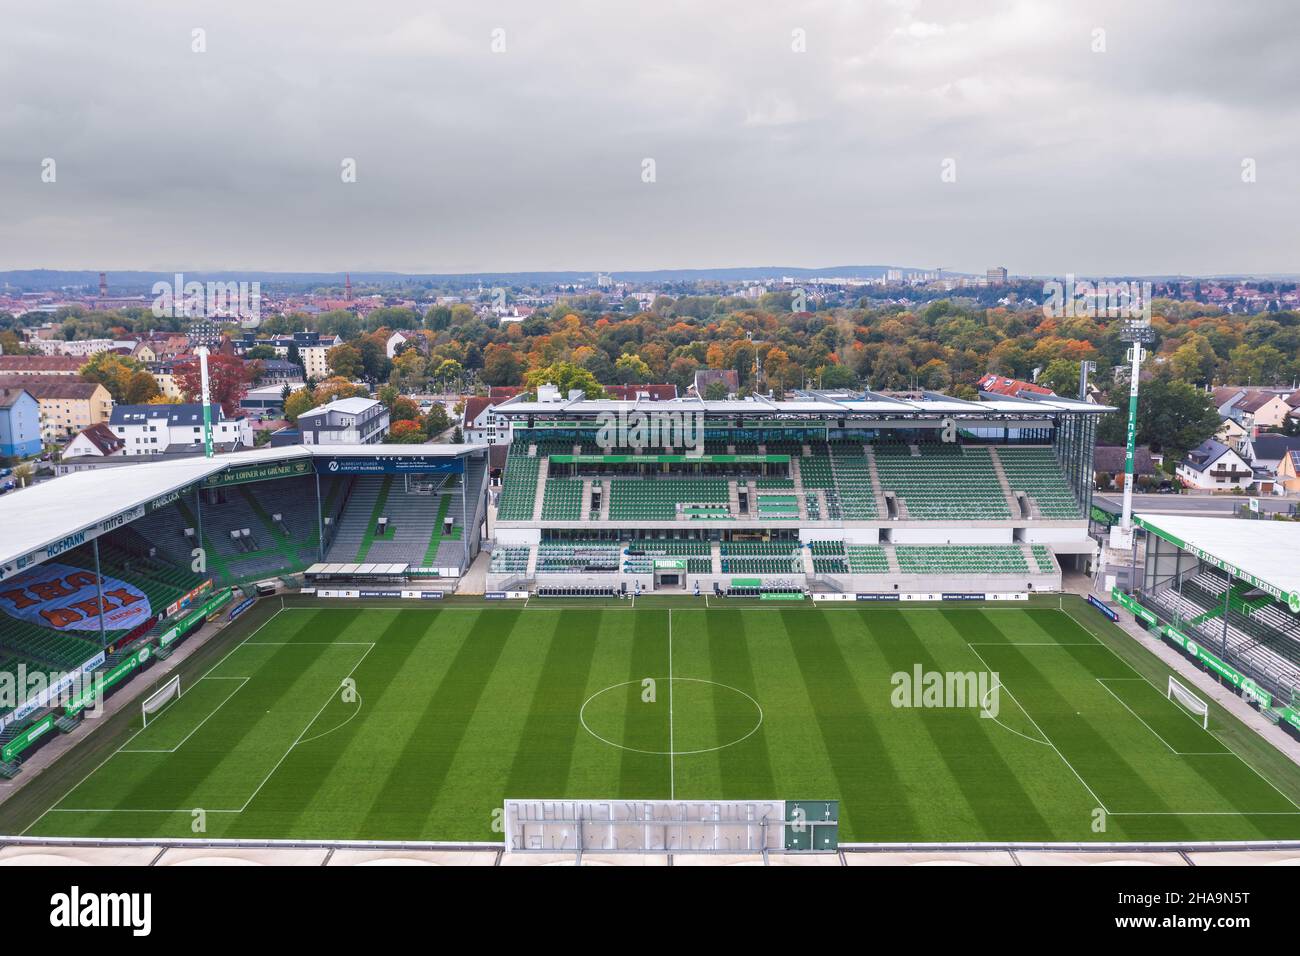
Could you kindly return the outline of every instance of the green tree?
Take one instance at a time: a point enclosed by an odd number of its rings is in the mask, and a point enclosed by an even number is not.
[[[588,399],[606,398],[605,390],[588,370],[569,362],[559,362],[528,372],[525,377],[525,383],[533,391],[541,385],[550,384],[558,388],[562,396],[574,389],[582,389]]]
[[[1140,384],[1136,442],[1167,454],[1168,458],[1176,460],[1214,434],[1220,426],[1220,420],[1211,395],[1190,384],[1165,376],[1158,376]],[[1128,398],[1127,387],[1117,388],[1111,393],[1110,403],[1121,410],[1104,418],[1099,428],[1098,442],[1105,444],[1123,445],[1126,439]]]

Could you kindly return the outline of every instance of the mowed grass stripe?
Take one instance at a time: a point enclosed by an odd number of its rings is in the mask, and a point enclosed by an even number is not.
[[[1004,685],[1026,709],[1063,758],[1083,780],[1107,811],[1136,811],[1167,814],[1173,809],[1146,779],[1146,769],[1161,756],[1150,746],[1135,742],[1129,753],[1140,754],[1137,765],[1111,743],[1118,730],[1116,711],[1123,711],[1117,703],[1090,716],[1077,709],[1079,703],[1093,688],[1104,695],[1092,674],[1062,678],[1065,686],[1059,687],[1053,678],[1060,672],[1060,662],[1068,659],[1068,647],[1019,647],[1012,641],[999,648],[987,647],[977,648],[992,669],[999,671]],[[977,642],[991,643],[996,627],[985,613],[978,611],[978,617],[964,622],[968,634],[978,634]],[[1166,827],[1171,839],[1188,839],[1188,828],[1177,816],[1168,816]],[[1093,722],[1104,713],[1107,723],[1103,728]]]
[[[360,830],[374,838],[399,838],[410,835],[418,820],[436,803],[451,765],[464,740],[465,733],[485,687],[500,658],[512,630],[519,624],[523,609],[503,609],[498,612],[478,612],[451,661],[414,723],[404,728],[394,727],[390,731],[402,744],[382,784],[372,791],[372,798]]]
[[[868,718],[868,708],[831,633],[825,614],[783,610],[780,614],[821,734],[839,794],[841,827],[861,840],[868,834],[893,834],[910,838],[918,833],[916,814],[908,799],[908,784],[899,773],[879,729]]]
[[[557,798],[572,795],[567,787],[574,746],[583,732],[579,720],[579,711],[587,695],[588,679],[604,611],[564,610],[557,615],[547,654],[530,703],[528,715],[510,771],[506,791],[512,797]]]
[[[716,686],[712,689],[716,703],[715,714],[716,739],[723,749],[716,751],[714,757],[723,797],[738,799],[778,799],[765,728],[761,727],[740,743],[731,744],[750,732],[757,716],[735,707],[735,691]],[[756,680],[750,656],[748,631],[741,611],[721,611],[705,614],[708,657],[711,678],[718,683],[737,689],[758,699]]]
[[[284,645],[268,651],[241,644],[212,670],[213,675],[250,677],[248,683],[221,713],[198,729],[182,749],[173,754],[118,753],[102,769],[72,792],[59,806],[107,809],[177,809],[196,806],[211,809],[239,808],[252,792],[247,778],[254,778],[267,754],[262,752],[270,740],[280,740],[286,733],[273,727],[284,715],[280,706],[303,673],[326,652],[328,645]],[[287,634],[298,635],[310,628],[321,611],[288,620]],[[262,773],[284,752],[280,748]],[[346,613],[348,622],[356,618],[360,611]],[[232,761],[243,766],[231,772]]]
[[[981,701],[968,701],[967,710],[919,708],[916,712],[931,749],[944,764],[945,775],[957,783],[965,806],[944,808],[945,816],[969,816],[986,839],[1010,839],[1014,832],[1022,839],[1050,839],[1058,835],[1029,796],[1017,776],[990,739],[990,732],[1007,733],[990,719],[979,717]],[[859,614],[863,626],[876,639],[894,672],[912,673],[919,662],[923,672],[945,672],[959,669],[941,664],[917,635],[906,616],[897,610],[874,611],[864,610]]]
[[[638,744],[649,741],[661,741],[659,746],[643,746],[638,749],[667,751],[669,735],[666,694],[668,690],[668,612],[639,611],[634,614],[630,660],[626,678],[630,683],[625,690],[609,690],[608,694],[622,696],[625,702],[622,743]],[[670,787],[670,757],[624,749],[620,752],[617,793],[621,798],[667,799]],[[648,678],[655,680],[655,703],[642,702],[642,681]],[[659,699],[660,694],[665,695],[662,704]]]
[[[1255,812],[1300,812],[1294,804],[1246,766],[1212,736],[1102,645],[1070,646],[1062,648],[1079,668],[1091,674],[1111,674],[1121,667],[1132,680],[1117,680],[1104,691],[1123,699],[1125,687],[1145,690],[1146,699],[1125,709],[1117,700],[1114,705],[1124,713],[1116,716],[1114,736],[1138,737],[1158,755],[1140,766],[1152,787],[1165,793],[1166,801],[1180,810]],[[1145,722],[1138,719],[1141,709],[1156,710]],[[1171,752],[1169,744],[1184,753]]]
[[[372,636],[376,645],[352,675],[361,703],[345,704],[338,693],[304,736],[308,740],[299,745],[249,806],[256,814],[246,813],[231,829],[235,835],[270,836],[269,828],[259,817],[274,814],[280,832],[292,836],[319,832],[318,808],[321,798],[336,799],[341,762],[351,753],[351,744],[359,737],[371,742],[386,736],[391,731],[391,714],[384,704],[385,696],[405,693],[398,679],[424,634],[438,626],[440,612],[395,611],[382,630]],[[332,727],[338,728],[314,740],[309,738]]]
[[[865,618],[855,609],[845,613],[833,612],[826,615],[830,630],[842,652],[867,708],[866,718],[877,730],[894,768],[904,787],[903,795],[915,816],[918,832],[932,831],[940,837],[947,833],[945,826],[977,831],[978,824],[958,783],[937,750],[929,744],[926,717],[919,708],[897,708],[893,706],[893,668],[885,653],[884,643],[895,641],[892,617]],[[875,622],[872,628],[864,626],[867,619]]]

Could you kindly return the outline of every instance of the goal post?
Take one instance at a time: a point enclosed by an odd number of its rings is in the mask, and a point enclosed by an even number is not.
[[[1208,720],[1209,708],[1207,703],[1195,695],[1191,690],[1170,675],[1168,682],[1167,697],[1187,711],[1194,717],[1199,718],[1203,728],[1208,730]]]
[[[144,726],[147,726],[149,716],[157,713],[170,701],[181,696],[180,676],[176,675],[171,678],[159,689],[142,700],[141,705]]]

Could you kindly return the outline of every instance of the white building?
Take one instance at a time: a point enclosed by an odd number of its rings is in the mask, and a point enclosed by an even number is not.
[[[123,405],[114,407],[109,423],[112,432],[123,441],[122,453],[128,456],[185,452],[203,444],[203,406],[198,403],[185,404]],[[211,407],[213,443],[224,448],[243,446],[251,448],[255,441],[247,416],[226,417],[218,404]]]
[[[374,444],[380,443],[388,431],[390,418],[388,409],[376,399],[353,397],[340,399],[298,415],[297,426],[303,444],[309,445]]]
[[[1185,486],[1198,489],[1228,491],[1238,488],[1246,490],[1254,483],[1254,471],[1238,452],[1216,440],[1208,439],[1197,448],[1188,452],[1186,459],[1177,466],[1176,475]]]

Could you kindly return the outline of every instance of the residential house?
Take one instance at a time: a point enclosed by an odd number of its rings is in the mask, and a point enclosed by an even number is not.
[[[55,443],[76,434],[89,426],[106,421],[111,413],[113,403],[110,393],[102,384],[63,376],[2,376],[0,386],[25,388],[38,402],[42,442]]]
[[[1275,471],[1275,480],[1274,489],[1276,493],[1293,494],[1300,494],[1300,450],[1291,450],[1283,457]]]
[[[1249,441],[1250,431],[1235,418],[1226,417],[1222,419],[1220,427],[1213,437],[1217,440],[1239,452],[1243,452],[1243,445]]]
[[[1250,440],[1247,447],[1243,452],[1243,456],[1256,470],[1269,475],[1274,475],[1282,463],[1292,451],[1300,451],[1300,437],[1291,437],[1273,433],[1259,435]]]
[[[1094,450],[1094,481],[1097,487],[1104,490],[1123,487],[1125,471],[1126,448],[1122,446],[1109,446],[1097,445]],[[1157,472],[1157,462],[1148,446],[1136,446],[1134,453],[1134,474],[1138,479],[1155,477]]]
[[[977,381],[976,386],[979,391],[986,394],[1013,397],[1017,397],[1024,393],[1035,395],[1051,396],[1055,394],[1052,389],[1034,383],[992,374],[987,374]]]
[[[109,423],[114,433],[125,441],[125,455],[157,455],[204,449],[203,406],[199,403],[149,405],[121,405],[114,408]],[[214,444],[252,447],[254,441],[247,415],[226,416],[218,404],[211,407],[211,425]]]
[[[23,387],[0,387],[0,458],[26,458],[39,454],[43,448],[40,433],[40,409],[37,400]]]
[[[81,367],[86,364],[86,360],[78,357],[57,355],[48,356],[0,355],[0,376],[65,376],[74,377],[79,375]]]
[[[114,432],[108,423],[100,422],[85,429],[72,440],[62,452],[62,459],[86,457],[101,457],[122,456],[125,451],[125,440]]]
[[[1189,451],[1185,459],[1177,465],[1176,473],[1178,478],[1185,486],[1197,489],[1225,491],[1236,489],[1249,489],[1255,480],[1255,474],[1250,464],[1231,448],[1213,439],[1208,439],[1195,449]]]
[[[462,420],[462,433],[465,442],[493,445],[509,445],[512,439],[513,424],[510,419],[497,413],[495,408],[504,402],[495,400],[490,397],[472,396],[465,399]]]
[[[390,416],[387,408],[376,399],[354,397],[336,400],[299,415],[296,422],[301,444],[329,445],[334,444],[374,444],[382,442],[388,430]]]
[[[732,369],[700,369],[695,372],[694,381],[689,390],[691,394],[701,398],[708,398],[708,388],[716,382],[721,382],[726,388],[728,397],[734,396],[738,393],[740,388],[738,371]]]

